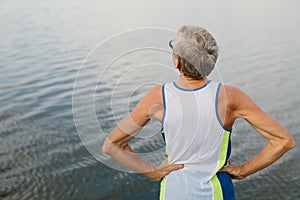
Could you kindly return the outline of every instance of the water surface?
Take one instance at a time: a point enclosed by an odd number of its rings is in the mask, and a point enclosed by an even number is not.
[[[2,0],[0,4],[0,141],[0,199],[156,199],[158,195],[159,185],[135,174],[113,169],[107,165],[120,167],[99,152],[103,139],[121,118],[134,107],[140,98],[154,85],[176,79],[177,75],[173,69],[167,40],[176,34],[171,30],[177,30],[182,24],[195,24],[206,27],[216,37],[220,47],[220,56],[217,63],[217,69],[210,78],[239,87],[251,96],[263,109],[271,114],[290,130],[298,146],[299,142],[299,75],[300,50],[299,5],[298,0],[276,1],[207,1],[188,2],[184,1],[87,1],[36,1]],[[237,199],[300,199],[299,155],[300,149],[297,147],[272,166],[242,181],[234,181]],[[256,155],[265,142],[252,128],[239,119],[234,128],[232,140],[233,149],[231,159],[238,163],[243,162]],[[132,144],[139,153],[151,152],[151,156],[145,157],[154,163],[159,162],[163,157],[163,142],[159,134],[160,124],[153,120]],[[157,47],[145,49],[128,52],[139,47]],[[135,29],[141,27],[149,27],[145,29]],[[76,77],[80,84],[75,83]],[[133,29],[137,31],[124,32]]]

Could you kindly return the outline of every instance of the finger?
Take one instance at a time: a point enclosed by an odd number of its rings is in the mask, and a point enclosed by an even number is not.
[[[162,175],[162,177],[166,176],[167,175],[173,171],[175,171],[183,168],[185,166],[182,164],[172,164],[170,165],[169,165],[166,167],[161,171]]]
[[[166,170],[171,171],[182,169],[184,166],[183,164],[172,164],[168,166],[167,165]]]
[[[219,172],[226,172],[231,173],[233,171],[235,164],[230,161],[228,161],[226,165],[219,170]]]
[[[237,176],[231,175],[232,179],[241,180],[245,177],[242,176]]]
[[[184,168],[184,165],[182,164],[173,164],[174,169],[180,169]]]
[[[232,169],[233,167],[238,166],[230,160],[228,160],[225,166],[224,166],[218,171],[223,171],[224,170],[228,171],[228,169]]]
[[[229,159],[224,167],[226,167],[234,165],[234,163],[230,160]]]
[[[229,173],[231,171],[230,166],[225,166],[218,171],[220,172],[228,172]]]

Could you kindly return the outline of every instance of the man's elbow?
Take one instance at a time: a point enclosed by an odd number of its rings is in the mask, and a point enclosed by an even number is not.
[[[290,137],[285,140],[283,146],[286,151],[290,150],[295,147],[295,142],[293,138],[292,137],[291,135]]]
[[[112,151],[113,145],[112,141],[111,143],[108,139],[106,139],[103,144],[102,147],[102,152],[106,154],[109,154],[110,155]]]
[[[132,151],[128,144],[128,143],[129,142],[125,141],[114,142],[110,141],[107,137],[102,146],[102,152],[111,156],[114,156],[117,152],[124,151]]]

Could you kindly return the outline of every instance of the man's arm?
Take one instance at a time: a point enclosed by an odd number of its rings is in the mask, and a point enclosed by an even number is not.
[[[147,94],[142,99],[130,114],[121,121],[112,131],[106,139],[102,147],[102,151],[108,154],[124,166],[153,180],[159,180],[171,172],[171,171],[183,168],[183,165],[177,164],[171,164],[165,163],[159,167],[155,167],[146,162],[139,157],[133,151],[128,144],[131,139],[137,135],[144,125],[148,122],[150,118],[154,117],[160,119],[162,116],[163,110],[161,86],[158,86],[154,88]]]
[[[226,95],[229,101],[229,108],[234,118],[243,118],[253,127],[265,138],[267,139],[267,143],[259,153],[253,158],[243,164],[239,165],[229,162],[228,165],[222,168],[221,171],[227,172],[232,175],[233,178],[238,179],[242,179],[268,166],[273,163],[278,159],[286,152],[294,147],[294,141],[292,137],[289,132],[272,117],[268,114],[261,110],[252,99],[243,92],[237,88],[231,87],[226,86]]]

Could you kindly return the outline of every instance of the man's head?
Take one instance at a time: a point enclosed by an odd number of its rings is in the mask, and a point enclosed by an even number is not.
[[[186,77],[187,76],[196,79],[200,79],[205,77],[209,75],[213,69],[215,65],[218,55],[218,47],[216,41],[212,35],[208,31],[201,27],[188,25],[183,25],[178,31],[178,36],[171,42],[171,46],[173,46],[173,50],[174,58],[178,60],[178,67]]]

